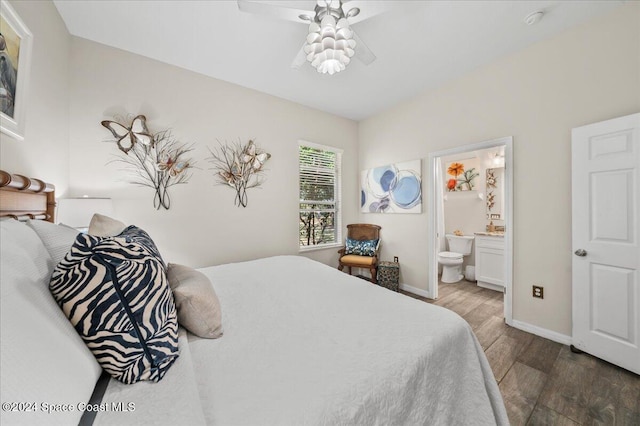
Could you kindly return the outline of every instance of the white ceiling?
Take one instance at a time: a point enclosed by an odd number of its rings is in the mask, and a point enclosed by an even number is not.
[[[386,6],[388,11],[355,24],[353,28],[378,58],[368,67],[354,59],[345,71],[332,76],[319,74],[307,63],[298,70],[291,69],[291,62],[303,44],[308,30],[308,25],[240,12],[235,0],[191,1],[53,0],[71,34],[148,57],[351,119],[360,120],[382,111],[423,91],[437,87],[482,65],[532,44],[621,5],[623,0],[591,1],[417,1],[379,1],[353,0],[365,13],[368,7]],[[315,5],[315,0],[261,2],[311,10]],[[545,10],[544,18],[537,25],[527,26],[523,21],[524,17],[534,10]]]

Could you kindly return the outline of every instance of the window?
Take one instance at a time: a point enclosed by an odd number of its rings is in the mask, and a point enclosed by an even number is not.
[[[341,245],[341,164],[342,150],[326,146],[300,141],[299,146],[299,201],[299,245],[302,250],[337,245]]]

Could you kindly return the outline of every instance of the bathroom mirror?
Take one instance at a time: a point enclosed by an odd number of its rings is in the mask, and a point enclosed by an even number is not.
[[[504,167],[497,168],[486,168],[486,208],[487,220],[504,220],[503,206],[504,194]]]

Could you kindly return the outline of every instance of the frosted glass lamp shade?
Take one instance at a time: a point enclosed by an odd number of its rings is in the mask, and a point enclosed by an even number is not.
[[[74,228],[81,229],[88,228],[92,217],[96,213],[102,214],[108,216],[113,215],[113,206],[111,198],[96,198],[84,197],[82,198],[73,198],[59,199],[57,203],[57,223],[61,223]]]
[[[319,24],[313,21],[310,25],[307,40],[304,50],[307,55],[307,59],[316,70],[320,73],[332,75],[345,69],[346,65],[350,64],[350,59],[355,53],[356,42],[353,38],[353,32],[350,28],[348,21],[344,18],[337,20],[332,15],[326,15]]]

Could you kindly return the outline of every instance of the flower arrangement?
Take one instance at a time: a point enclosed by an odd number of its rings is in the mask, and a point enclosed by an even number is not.
[[[206,159],[213,165],[212,169],[215,177],[219,184],[227,185],[233,188],[236,192],[235,202],[236,206],[246,207],[248,203],[247,189],[258,187],[265,181],[262,175],[264,163],[272,156],[256,147],[254,140],[250,140],[244,145],[239,141],[233,144],[219,142],[219,148],[214,150],[209,149],[211,156]]]
[[[137,115],[128,127],[118,122],[106,120],[101,122],[112,134],[121,153],[115,161],[125,163],[125,170],[129,171],[133,177],[130,183],[153,188],[155,192],[154,199],[154,206],[158,211],[161,207],[168,210],[170,206],[170,198],[168,190],[171,186],[187,183],[191,176],[190,170],[193,166],[192,160],[184,156],[192,150],[191,146],[180,142],[174,138],[169,130],[152,133],[147,128],[145,115]]]

